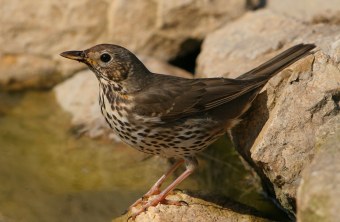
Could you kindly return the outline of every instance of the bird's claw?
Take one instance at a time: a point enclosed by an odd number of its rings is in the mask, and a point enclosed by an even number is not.
[[[143,203],[147,201],[145,200],[152,196],[155,195],[157,195],[161,193],[160,189],[158,187],[154,188],[154,187],[152,188],[145,194],[131,205],[128,209],[129,210],[130,210],[134,207],[140,204],[141,203]]]
[[[182,206],[186,206],[190,205],[186,202],[184,201],[178,201],[172,200],[162,199],[162,197],[157,197],[154,199],[150,200],[145,204],[136,212],[131,215],[128,219],[128,222],[131,218],[133,220],[140,214],[146,211],[149,207],[153,206],[157,206],[158,204],[169,205]],[[143,202],[145,202],[144,199]],[[142,199],[144,198],[139,198]]]
[[[183,206],[189,206],[189,204],[185,201],[179,201],[180,205]]]

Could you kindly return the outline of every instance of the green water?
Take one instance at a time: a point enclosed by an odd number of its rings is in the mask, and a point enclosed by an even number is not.
[[[144,193],[169,165],[168,161],[158,158],[146,158],[147,156],[121,144],[102,140],[95,140],[84,137],[78,138],[72,134],[70,123],[70,116],[59,108],[52,92],[28,92],[13,94],[0,93],[0,221],[30,222],[79,221],[108,221],[124,212],[126,208]],[[181,185],[180,189],[198,190],[227,196],[231,198],[253,206],[265,212],[269,215],[277,214],[269,202],[263,199],[253,186],[250,173],[246,171],[236,153],[226,145],[224,138],[219,143],[209,149],[199,157],[200,169]]]

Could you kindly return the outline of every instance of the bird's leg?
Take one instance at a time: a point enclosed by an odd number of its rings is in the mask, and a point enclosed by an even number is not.
[[[141,213],[145,211],[148,207],[153,206],[155,206],[160,203],[165,201],[165,203],[176,205],[183,205],[182,202],[170,201],[166,201],[165,199],[168,194],[179,184],[184,180],[190,175],[192,174],[197,167],[198,163],[195,157],[186,157],[185,160],[186,166],[186,170],[175,180],[165,189],[153,199],[149,201],[144,205],[143,205],[141,209],[136,212],[137,213],[132,214],[130,218],[134,218],[133,219]]]
[[[146,198],[150,197],[150,196],[158,194],[161,192],[160,189],[161,186],[168,177],[179,167],[184,163],[184,159],[180,159],[166,171],[166,173],[161,176],[156,183],[152,186],[148,192],[144,194],[142,198],[140,198],[132,204],[129,208],[130,210],[133,206],[134,207],[140,203]]]

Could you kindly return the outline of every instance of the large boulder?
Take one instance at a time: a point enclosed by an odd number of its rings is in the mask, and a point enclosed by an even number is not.
[[[340,24],[340,1],[336,0],[326,0],[328,1],[320,0],[298,0],[300,1],[292,0],[284,0],[286,1],[278,0],[272,0],[268,2],[267,7],[276,13],[284,15],[288,17],[294,18],[308,23],[327,23]]]
[[[62,77],[59,72],[56,72],[57,68],[55,63],[50,59],[38,56],[31,55],[8,54],[4,55],[0,55],[0,90],[20,90],[26,88],[48,88],[52,86],[61,81]]]
[[[57,1],[47,1],[39,0],[35,1],[23,0],[5,0],[2,5],[0,14],[1,26],[0,33],[2,37],[0,39],[1,53],[20,54],[24,53],[29,54],[36,54],[52,58],[66,48],[72,47],[81,49],[92,44],[96,41],[100,40],[107,34],[106,29],[106,12],[109,4],[106,0],[93,1],[89,0],[69,1],[65,0]]]
[[[224,24],[242,15],[247,9],[245,0],[231,0],[227,3],[223,0],[218,0],[213,3],[203,0],[177,0],[173,1],[161,0],[130,1],[120,0],[115,0],[110,8],[109,17],[109,32],[110,40],[121,45],[124,45],[137,52],[143,54],[151,55],[166,60],[188,53],[199,46],[199,42],[209,33]]]
[[[82,49],[90,46],[98,41],[102,41],[107,32],[106,25],[106,12],[108,5],[107,1],[102,0],[94,2],[89,0],[73,1],[44,1],[40,0],[36,1],[19,0],[9,1],[5,1],[0,10],[0,22],[1,20],[0,39],[0,59],[1,69],[0,88],[7,90],[20,90],[28,88],[44,88],[51,87],[80,68],[76,65],[69,66],[69,63],[59,63],[59,53],[66,50],[77,49]]]
[[[135,52],[168,60],[198,49],[201,41],[208,33],[222,25],[242,15],[247,9],[246,0],[230,0],[227,5],[223,0],[211,2],[203,0],[170,1],[160,0],[129,1],[121,0],[108,1],[104,0],[93,1],[89,0],[71,1],[47,1],[39,0],[33,1],[3,0],[1,5],[0,14],[1,27],[0,32],[0,59],[1,67],[0,90],[22,90],[28,88],[48,88],[65,79],[79,70],[79,65],[61,59],[58,54],[67,50],[81,50],[100,43],[110,43],[122,45]]]
[[[296,210],[296,193],[301,180],[301,173],[311,162],[317,150],[316,143],[316,137],[334,130],[334,124],[339,113],[339,97],[340,73],[339,69],[340,55],[340,27],[328,24],[308,25],[302,21],[275,14],[269,10],[263,10],[248,14],[240,19],[221,28],[207,37],[198,61],[198,71],[203,77],[224,76],[230,76],[234,77],[247,71],[286,48],[292,45],[303,42],[313,42],[319,47],[318,51],[313,55],[308,56],[292,65],[270,80],[265,91],[261,93],[244,119],[232,132],[234,142],[239,152],[255,170],[261,178],[265,190],[273,197],[294,217]]]
[[[80,68],[76,64],[70,65],[67,62],[59,63],[59,53],[66,50],[77,49],[83,49],[92,45],[96,42],[101,42],[107,34],[106,21],[106,13],[108,6],[108,2],[104,0],[100,0],[95,2],[90,0],[70,1],[63,0],[59,1],[52,1],[4,0],[1,5],[0,14],[1,27],[0,32],[0,48],[2,49],[0,53],[1,73],[0,85],[1,89],[10,90],[20,90],[28,88],[42,88],[51,87]]]
[[[168,196],[167,199],[178,201],[185,201],[189,206],[182,206],[166,205],[160,204],[154,207],[149,207],[147,211],[140,214],[134,221],[139,222],[187,222],[191,221],[200,222],[242,222],[269,222],[270,220],[260,217],[257,211],[242,204],[232,201],[226,203],[224,207],[218,205],[198,198],[192,197],[180,192]],[[113,220],[112,222],[122,222],[129,221],[129,217],[133,211]]]
[[[276,14],[269,10],[259,10],[245,15],[241,18],[224,26],[208,35],[203,43],[201,52],[198,58],[197,68],[196,72],[198,77],[212,77],[221,76],[233,78],[253,68],[257,65],[275,55],[286,43],[290,43],[299,36],[306,27],[302,22],[282,16]]]
[[[238,149],[259,174],[267,191],[278,200],[283,207],[293,214],[296,210],[296,192],[301,180],[301,173],[311,162],[317,151],[316,138],[333,130],[339,112],[336,98],[339,93],[340,73],[332,61],[324,62],[328,56],[321,51],[293,65],[287,70],[270,81],[266,91],[261,94],[258,99],[254,101],[254,105],[242,123],[233,131],[234,141]]]
[[[320,135],[324,138],[319,138],[318,145],[318,151],[310,166],[305,169],[302,175],[301,185],[298,190],[298,199],[297,206],[298,208],[297,217],[299,221],[338,221],[340,208],[339,200],[340,194],[340,161],[339,163],[340,155],[340,115],[338,115],[337,119],[334,123],[337,127],[336,131],[330,131],[328,135]],[[339,102],[340,98],[338,94],[337,98]]]

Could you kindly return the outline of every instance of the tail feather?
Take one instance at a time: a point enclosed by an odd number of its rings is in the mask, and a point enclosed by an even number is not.
[[[285,68],[286,67],[305,56],[309,55],[311,53],[310,51],[316,47],[314,44],[298,44],[286,50],[268,61],[262,64],[256,68],[249,71],[238,77],[237,79],[244,80],[248,80],[252,79],[263,78],[268,79]]]

